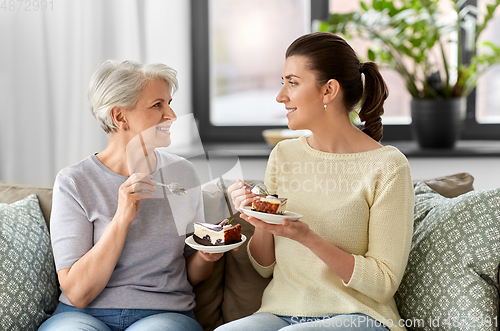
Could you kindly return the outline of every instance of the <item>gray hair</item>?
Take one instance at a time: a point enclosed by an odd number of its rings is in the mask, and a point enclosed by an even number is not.
[[[101,65],[93,74],[90,81],[88,96],[91,106],[92,113],[106,133],[110,134],[116,131],[117,128],[111,116],[111,108],[118,106],[128,110],[134,108],[148,80],[155,79],[162,79],[169,85],[171,94],[177,90],[178,84],[175,70],[161,63],[144,65],[131,61],[115,62],[117,61],[108,60]]]

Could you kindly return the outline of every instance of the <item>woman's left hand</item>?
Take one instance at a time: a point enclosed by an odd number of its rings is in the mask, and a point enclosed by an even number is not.
[[[352,276],[354,268],[354,256],[346,252],[324,239],[309,228],[308,224],[300,221],[291,221],[286,219],[282,221],[282,224],[270,224],[256,218],[241,214],[240,217],[244,219],[255,227],[269,232],[277,236],[282,236],[296,241],[308,248],[318,257],[334,272],[347,284]]]
[[[283,219],[282,224],[271,224],[254,217],[246,215],[242,213],[240,217],[244,219],[255,227],[269,232],[273,234],[273,235],[285,237],[294,240],[298,242],[302,242],[312,231],[306,223],[299,221],[291,221],[287,219]]]

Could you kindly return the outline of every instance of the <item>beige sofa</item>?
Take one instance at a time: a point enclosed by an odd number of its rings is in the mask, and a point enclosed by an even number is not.
[[[263,291],[270,279],[264,279],[258,275],[252,267],[246,253],[246,242],[238,251],[229,251],[223,258],[216,262],[212,276],[206,281],[195,287],[196,303],[195,313],[198,320],[206,330],[212,330],[218,325],[253,313],[259,308]],[[33,193],[37,196],[46,222],[50,229],[50,217],[52,193],[51,188],[43,188],[24,185],[0,183],[0,203],[13,203]],[[229,215],[228,206],[224,195],[215,183],[210,183],[205,185],[203,189],[206,220],[213,223],[223,219]],[[454,197],[472,190],[473,177],[467,174],[458,174],[426,181],[429,186],[446,197]],[[237,217],[235,221],[242,225],[243,232],[249,239],[252,235],[253,229],[249,224]],[[0,273],[0,285],[2,285],[2,278]],[[0,308],[0,323],[2,313]],[[235,206],[230,205],[233,211]]]

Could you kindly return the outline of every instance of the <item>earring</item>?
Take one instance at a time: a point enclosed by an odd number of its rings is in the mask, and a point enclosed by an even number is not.
[[[129,129],[126,127],[123,129],[126,131]]]
[[[325,103],[324,105],[324,109],[326,112],[327,108],[327,105]]]

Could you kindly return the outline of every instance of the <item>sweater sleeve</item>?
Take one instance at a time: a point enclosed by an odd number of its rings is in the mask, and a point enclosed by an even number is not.
[[[256,261],[251,254],[249,247],[250,247],[250,242],[252,238],[251,238],[247,246],[247,253],[250,261],[255,270],[263,277],[266,278],[272,277],[274,269],[276,262],[273,262],[271,265],[267,266],[263,266]]]
[[[70,267],[93,247],[93,224],[89,221],[86,213],[80,202],[78,191],[74,182],[70,177],[65,175],[60,172],[57,177],[54,186],[51,220],[51,238],[56,268],[57,271]]]
[[[383,303],[392,298],[398,288],[405,270],[410,248],[413,223],[414,192],[408,163],[405,158],[404,162],[400,162],[391,172],[380,175],[375,187],[373,202],[370,208],[368,239],[369,241],[367,253],[363,255],[354,255],[355,261],[354,270],[349,282],[345,285],[362,293],[379,303]]]

